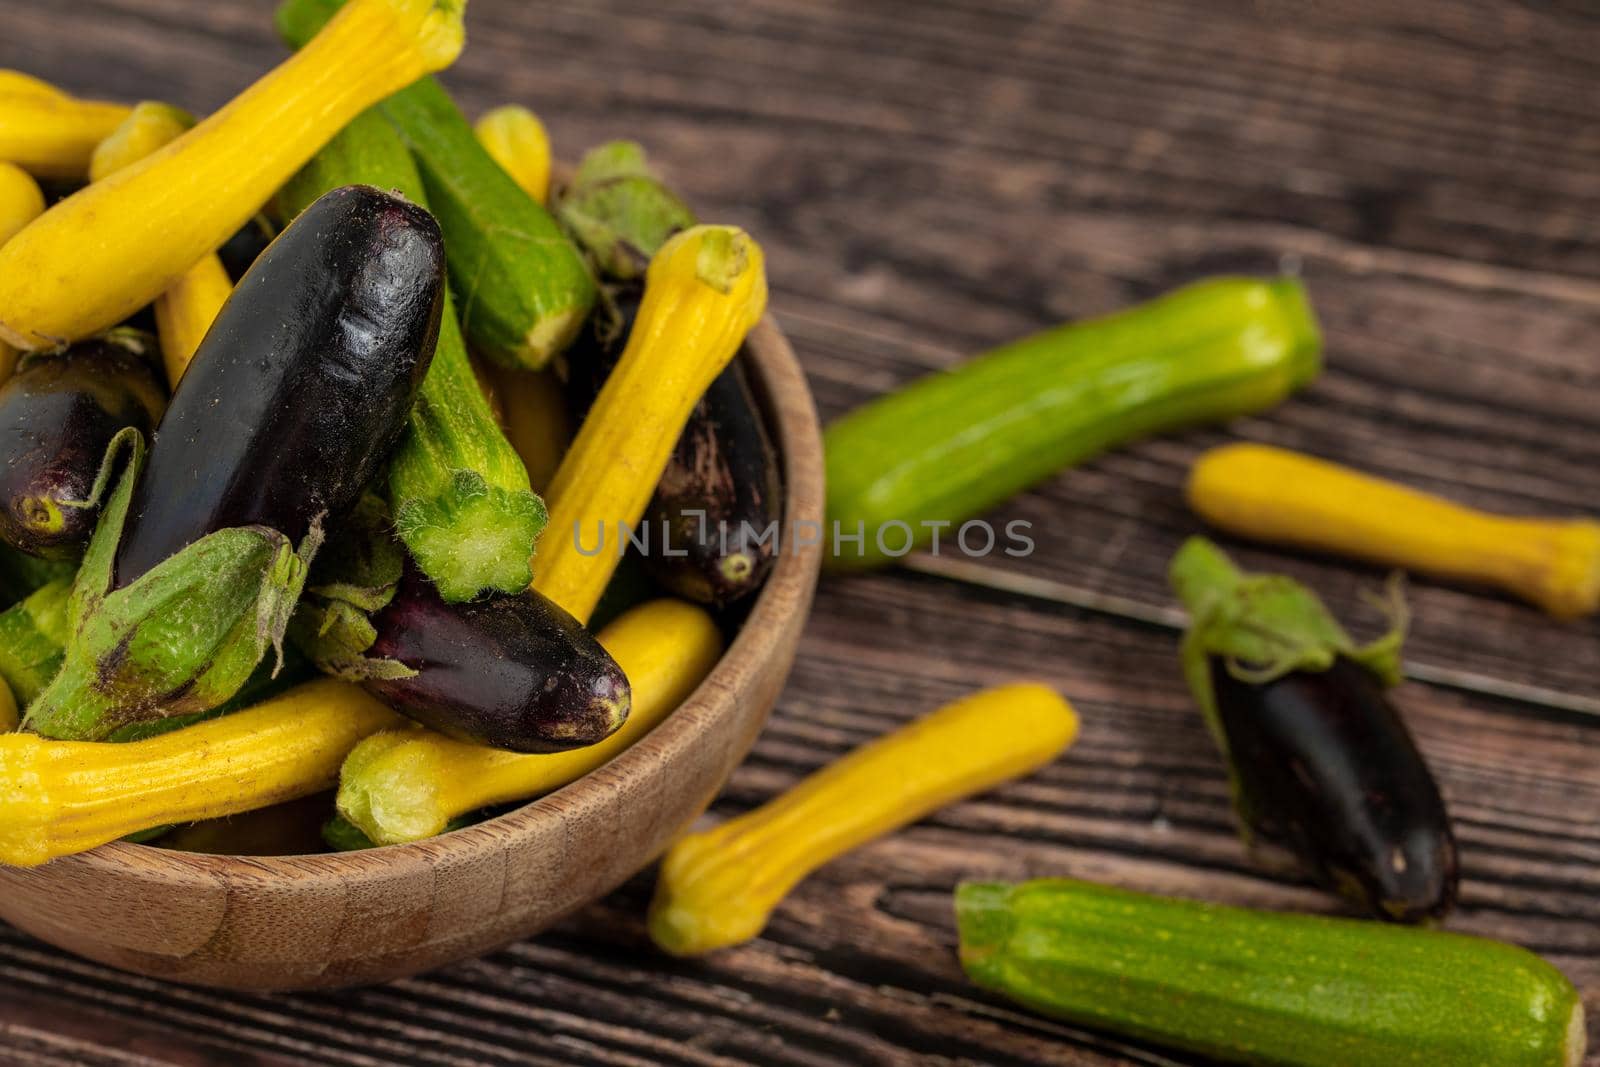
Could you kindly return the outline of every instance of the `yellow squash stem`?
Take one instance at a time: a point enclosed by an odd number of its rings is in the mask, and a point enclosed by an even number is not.
[[[524,463],[533,489],[542,493],[547,489],[571,441],[571,427],[562,387],[551,371],[531,371],[481,362],[476,365],[490,385],[494,399],[498,404],[500,421],[507,438]]]
[[[551,164],[551,149],[547,132],[539,118],[529,109],[516,105],[505,105],[485,113],[475,125],[474,130],[479,142],[490,155],[532,199],[541,204],[547,203],[550,182]]]
[[[535,565],[534,587],[582,621],[588,619],[621,557],[616,540],[604,541],[596,551],[596,539],[618,539],[620,529],[636,528],[692,409],[764,313],[767,293],[763,254],[757,242],[733,227],[697,226],[675,235],[657,253],[648,267],[641,305],[627,344],[553,478],[546,497],[551,517]]]
[[[1078,719],[1070,705],[1051,689],[1035,683],[1015,683],[972,694],[858,749],[759,808],[705,832],[689,834],[672,845],[663,861],[647,924],[654,942],[672,955],[695,956],[757,937],[780,900],[807,874],[845,852],[953,802],[1028,773],[1056,758],[1077,737]]]
[[[306,683],[258,706],[146,740],[122,744],[49,740],[24,732],[0,736],[0,863],[31,867],[61,856],[81,852],[146,828],[236,814],[309,795],[333,786],[342,759],[361,738],[405,721],[354,684],[327,679]]]
[[[204,336],[233,289],[232,281],[216,252],[209,252],[182,274],[176,283],[156,299],[154,309],[169,388],[174,388]],[[136,105],[126,121],[96,148],[89,170],[90,181],[100,181],[146,157],[183,134],[195,124],[193,118],[181,110],[149,100]]]
[[[0,69],[0,97],[27,96],[54,98],[65,98],[67,94],[49,82],[24,72],[11,69]]]
[[[0,339],[31,350],[74,340],[115,324],[172,286],[187,269],[217,247],[252,216],[285,181],[356,114],[418,78],[451,63],[463,44],[460,0],[351,0],[309,44],[215,113],[155,153],[55,205],[0,251]],[[116,125],[114,121],[93,139],[97,142]]]
[[[0,247],[43,212],[45,205],[43,193],[35,180],[25,171],[13,164],[0,162]],[[9,379],[15,367],[18,354],[12,346],[0,340],[0,384]]]
[[[1238,443],[1203,453],[1191,470],[1187,490],[1190,505],[1202,519],[1221,529],[1264,542],[1286,544],[1498,588],[1536,604],[1554,616],[1573,619],[1600,608],[1600,523],[1588,520],[1511,517],[1486,513],[1319,459],[1268,446]]]
[[[4,679],[0,679],[0,734],[15,731],[19,724],[19,713],[16,700],[9,685]]]
[[[95,147],[125,119],[130,109],[125,105],[79,99],[25,87],[0,96],[0,161],[13,162],[37,177],[62,180],[83,180]]]
[[[558,754],[524,755],[458,742],[423,728],[389,731],[369,737],[352,751],[342,771],[337,803],[340,812],[378,844],[393,844],[437,836],[454,817],[494,804],[524,800],[549,792],[594,770],[628,748],[680,705],[709,673],[722,652],[722,638],[713,620],[701,607],[666,598],[633,608],[606,627],[597,637],[630,679],[633,705],[626,723],[615,733],[597,745]]]

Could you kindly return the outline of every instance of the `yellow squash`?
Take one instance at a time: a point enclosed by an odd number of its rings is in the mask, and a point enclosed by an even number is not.
[[[232,281],[215,252],[208,252],[155,301],[154,309],[168,384],[174,389],[204,336],[233,289]],[[91,181],[99,181],[139,161],[177,138],[194,125],[194,119],[183,111],[158,102],[145,101],[135,106],[129,117],[96,149],[88,170]]]
[[[485,113],[475,125],[474,130],[478,140],[489,154],[533,200],[544,205],[548,198],[551,168],[551,149],[547,132],[538,117],[529,109],[516,105],[505,105]]]
[[[63,98],[68,95],[47,81],[20,71],[9,69],[0,69],[0,97],[27,96],[54,98]]]
[[[342,759],[361,737],[405,722],[354,684],[327,679],[307,683],[253,708],[149,739],[122,744],[48,740],[27,732],[0,735],[0,863],[25,867],[89,849],[144,829],[235,814],[309,795],[333,786]]]
[[[682,601],[666,599],[650,602],[626,612],[597,635],[600,642],[622,668],[631,685],[633,705],[626,723],[606,740],[586,748],[548,755],[524,755],[463,743],[425,729],[393,730],[369,737],[352,751],[343,768],[337,804],[342,814],[380,845],[435,837],[454,817],[494,804],[528,799],[555,790],[604,764],[638,740],[684,701],[713,667],[722,652],[721,634],[705,610]]]
[[[37,182],[25,171],[14,164],[0,162],[0,246],[5,243],[43,212],[45,203],[43,194]]]
[[[93,149],[121,123],[130,109],[120,104],[75,99],[59,92],[46,92],[50,87],[15,72],[6,72],[15,88],[0,91],[0,160],[17,164],[37,177],[64,180],[85,179]]]
[[[185,111],[157,101],[143,101],[134,106],[123,121],[94,148],[86,174],[91,182],[103,181],[114,173],[142,160],[192,128],[195,123],[193,117]]]
[[[1268,446],[1236,443],[1203,453],[1191,470],[1187,490],[1190,505],[1201,518],[1220,529],[1262,541],[1290,545],[1500,588],[1565,619],[1585,615],[1600,607],[1600,524],[1590,520],[1512,517],[1486,513],[1312,457]]]
[[[169,387],[175,389],[207,332],[233,291],[233,281],[219,257],[213,253],[207,255],[190,268],[156,300],[154,308],[164,367]]]
[[[506,436],[524,463],[533,489],[542,493],[549,485],[571,440],[571,427],[562,387],[550,370],[538,371],[502,367],[497,364],[476,363],[482,378],[490,383],[489,391],[498,406],[498,416]]]
[[[546,495],[551,517],[534,564],[534,587],[582,621],[589,617],[618,563],[618,529],[636,527],[693,408],[764,313],[767,291],[762,250],[750,236],[733,227],[697,226],[679,233],[660,248],[648,267],[641,306],[624,350],[554,476]],[[597,537],[606,542],[595,552]]]
[[[1056,758],[1076,737],[1079,722],[1071,706],[1050,688],[1035,683],[1017,683],[977,692],[859,748],[763,806],[705,832],[689,834],[672,845],[663,861],[647,924],[655,944],[675,956],[694,956],[758,936],[776,905],[807,874],[845,852],[953,802],[1028,773]]]
[[[155,153],[54,206],[0,250],[0,339],[31,350],[77,339],[115,324],[172,286],[185,271],[242,226],[294,172],[357,113],[427,73],[448,66],[463,45],[462,2],[431,0],[353,0],[306,46],[210,117]],[[98,143],[121,119],[120,115],[93,138]]]
[[[25,171],[13,164],[0,162],[0,247],[24,227],[44,211],[45,202],[43,194],[36,181]],[[15,349],[0,340],[0,384],[9,379],[15,367],[18,355]]]

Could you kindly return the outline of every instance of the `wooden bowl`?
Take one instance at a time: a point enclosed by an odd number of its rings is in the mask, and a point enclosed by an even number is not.
[[[414,974],[487,952],[540,930],[613,889],[657,857],[674,837],[701,814],[754,742],[790,671],[821,562],[818,545],[794,550],[786,543],[747,620],[715,669],[683,706],[632,748],[586,777],[499,818],[427,841],[345,854],[248,858],[190,854],[119,842],[31,869],[0,868],[0,918],[54,945],[124,970],[185,983],[248,990],[294,990],[373,983]],[[783,334],[768,319],[750,336],[751,382],[770,419],[786,470],[785,533],[798,521],[822,522],[822,453],[817,415],[803,375]]]

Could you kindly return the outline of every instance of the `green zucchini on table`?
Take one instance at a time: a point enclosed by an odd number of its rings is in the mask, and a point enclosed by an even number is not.
[[[447,291],[434,356],[387,474],[387,496],[396,531],[417,563],[447,601],[465,601],[486,591],[521,592],[531,583],[530,557],[547,518],[543,501],[532,491],[526,468],[500,428],[474,374],[450,296]],[[352,184],[366,184],[399,193],[420,206],[429,206],[420,176],[402,138],[374,108],[362,114],[322,149],[279,193],[274,208],[286,224],[329,190]]]
[[[1249,910],[1151,895],[1075,881],[1046,879],[1016,884],[968,883],[958,887],[955,903],[963,967],[974,981],[1045,1015],[1233,1063],[1306,1067],[1578,1067],[1585,1052],[1585,1014],[1576,990],[1557,969],[1523,948],[1478,937],[1353,920]]]
[[[429,75],[377,105],[398,130],[416,158],[431,209],[445,234],[451,282],[456,294],[462,326],[477,351],[507,366],[539,369],[570,342],[587,317],[596,297],[596,286],[583,259],[549,213],[518,186],[479,143],[472,128],[440,84]],[[293,47],[301,47],[339,10],[344,0],[286,0],[277,11],[278,31]]]
[[[1065,325],[1005,345],[948,372],[923,378],[838,419],[825,432],[827,511],[837,546],[829,565],[842,569],[884,565],[929,542],[941,528],[948,545],[962,524],[1057,471],[1137,438],[1268,409],[1314,378],[1320,367],[1320,334],[1305,292],[1298,280],[1221,277],[1186,286],[1151,302],[1108,316]]]

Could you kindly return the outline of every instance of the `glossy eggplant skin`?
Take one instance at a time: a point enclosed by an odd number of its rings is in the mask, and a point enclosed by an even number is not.
[[[1241,814],[1255,835],[1291,849],[1323,883],[1370,909],[1376,916],[1403,923],[1441,919],[1454,905],[1458,889],[1457,848],[1439,789],[1412,737],[1372,672],[1342,656],[1325,672],[1294,671],[1264,685],[1240,681],[1214,656],[1210,665],[1218,712],[1238,786]]]
[[[0,390],[0,540],[24,552],[47,559],[68,559],[80,554],[92,534],[100,509],[80,504],[90,498],[112,437],[130,425],[149,436],[166,406],[166,391],[156,363],[154,339],[127,329],[81,341],[60,351],[27,356]]]
[[[267,248],[242,278],[197,351],[158,428],[116,557],[114,588],[124,587],[182,548],[217,529],[257,525],[270,527],[298,543],[320,519],[334,520],[348,509],[379,470],[398,439],[435,348],[442,306],[445,262],[439,226],[424,209],[368,186],[349,186],[331,191],[312,205]]]
[[[744,372],[746,352],[742,349],[694,407],[643,518],[653,546],[644,559],[651,576],[666,589],[692,601],[723,608],[759,589],[774,563],[775,529],[782,521],[781,466]],[[587,331],[568,354],[570,396],[575,415],[581,419],[619,357],[638,309],[639,290],[627,286],[616,295],[617,324],[605,332]]]
[[[371,619],[378,636],[366,657],[394,660],[418,672],[410,678],[365,680],[362,686],[397,711],[456,739],[518,752],[547,753],[582,747],[605,739],[625,722],[632,695],[624,673],[594,637],[558,605],[533,592],[449,605],[409,562],[393,599]]]

